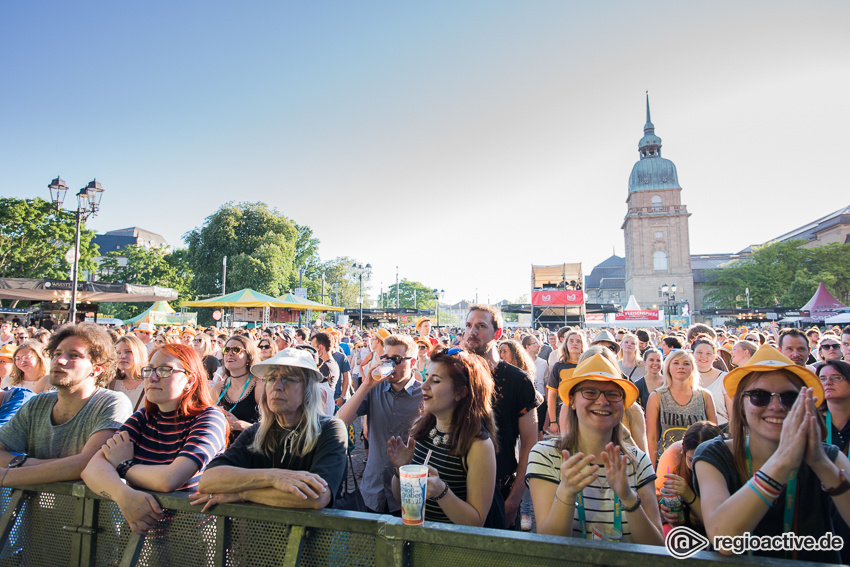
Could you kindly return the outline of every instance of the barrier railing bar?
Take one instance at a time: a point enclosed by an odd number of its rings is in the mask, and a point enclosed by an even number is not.
[[[374,557],[376,566],[408,567],[411,561],[411,547],[420,544],[446,547],[456,551],[484,552],[523,557],[523,565],[562,563],[609,565],[617,567],[677,567],[680,561],[668,555],[664,547],[629,544],[606,544],[601,542],[427,522],[424,527],[404,525],[397,517],[335,510],[309,511],[273,508],[254,504],[226,504],[217,506],[210,515],[215,516],[216,536],[214,555],[215,564],[224,566],[231,546],[231,518],[270,522],[289,526],[289,538],[283,561],[286,565],[297,565],[311,530],[325,530],[369,535],[374,538]],[[98,507],[103,498],[89,491],[83,484],[59,483],[11,490],[9,505],[0,518],[0,547],[6,544],[25,499],[34,491],[76,496],[74,517],[81,524],[72,537],[82,540],[71,543],[80,554],[69,558],[70,565],[92,565],[96,559],[98,531],[110,528],[106,526],[97,531]],[[689,567],[728,567],[732,565],[770,567],[804,567],[815,563],[758,557],[737,556],[728,558],[709,552],[701,552],[689,558]],[[199,507],[191,506],[185,493],[152,493],[164,508],[192,514],[199,514]],[[131,567],[138,561],[144,542],[144,537],[131,534],[120,565]],[[83,506],[82,517],[77,507],[81,502]]]
[[[290,527],[287,542],[283,567],[298,567],[300,564],[301,556],[304,546],[307,533],[305,527],[294,525]]]
[[[216,533],[217,535],[215,542],[214,557],[214,565],[221,567],[225,567],[226,559],[226,550],[230,543],[230,537],[231,521],[229,517],[223,516],[219,516],[215,518]]]
[[[25,495],[24,490],[13,490],[11,494],[9,503],[0,520],[0,541],[3,544],[9,540],[9,537],[14,526],[14,521],[20,511]]]
[[[121,562],[119,567],[134,567],[137,563],[144,544],[145,536],[139,535],[135,533],[131,533],[127,542]]]

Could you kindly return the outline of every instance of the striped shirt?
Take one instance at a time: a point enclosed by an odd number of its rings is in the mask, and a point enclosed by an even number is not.
[[[594,463],[599,465],[598,478],[582,491],[585,509],[587,529],[590,530],[593,524],[605,525],[614,528],[614,493],[607,483],[605,467],[600,463]],[[563,457],[557,447],[560,439],[549,439],[538,443],[531,449],[526,477],[545,480],[556,484],[560,483],[560,469]],[[656,476],[648,456],[637,448],[624,445],[623,450],[631,452],[636,465],[627,459],[627,473],[630,485],[635,491],[655,480]],[[629,514],[624,512],[622,516],[622,542],[634,543],[628,521]],[[583,538],[577,507],[574,514],[572,537]]]
[[[438,446],[434,445],[429,437],[416,442],[413,458],[411,464],[422,464],[429,450],[433,451],[428,464],[438,471],[440,479],[444,481],[455,495],[463,501],[467,500],[467,473],[463,465],[462,457],[449,454],[449,448],[442,444]],[[446,523],[453,523],[443,512],[438,501],[427,499],[425,509],[425,520]]]
[[[138,463],[148,465],[166,465],[171,463],[178,457],[187,457],[197,464],[199,471],[178,490],[192,489],[197,486],[201,473],[209,462],[224,449],[226,420],[223,413],[215,407],[209,407],[193,418],[178,417],[177,411],[167,412],[160,411],[153,415],[148,415],[144,408],[134,413],[118,431],[127,431],[135,445],[134,458]]]

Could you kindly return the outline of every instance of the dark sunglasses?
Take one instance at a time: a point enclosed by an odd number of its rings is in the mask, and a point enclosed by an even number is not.
[[[822,349],[828,350],[830,349],[837,350],[841,349],[839,344],[824,344],[819,347]]]
[[[259,345],[258,349],[259,348],[261,350],[267,350],[271,349],[271,346],[267,344],[263,345]]]
[[[203,339],[193,339],[193,343],[198,344],[200,344],[204,342]]]
[[[237,355],[241,354],[244,350],[244,348],[242,347],[236,346],[234,347],[225,347],[223,348],[223,352],[224,354],[228,354],[232,352],[233,354]]]
[[[799,392],[795,391],[791,391],[779,393],[773,393],[759,389],[746,391],[742,394],[748,397],[753,405],[757,407],[765,407],[769,405],[773,396],[778,397],[781,404],[786,408],[791,409],[798,397]]]
[[[409,357],[398,355],[382,355],[381,360],[387,361],[387,360],[391,361],[396,365],[400,365],[403,361],[411,359],[413,357]]]

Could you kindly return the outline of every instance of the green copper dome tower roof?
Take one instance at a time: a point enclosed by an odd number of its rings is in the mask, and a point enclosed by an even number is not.
[[[655,128],[650,119],[650,108],[647,92],[646,99],[646,123],[644,127],[644,135],[639,142],[639,148],[640,160],[635,164],[629,179],[629,193],[640,191],[649,191],[663,189],[680,188],[678,181],[676,168],[672,161],[665,159],[661,157],[661,139],[655,133]]]

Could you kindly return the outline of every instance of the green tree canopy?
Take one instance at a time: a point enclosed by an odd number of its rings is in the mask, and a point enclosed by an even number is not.
[[[110,252],[104,256],[98,271],[100,281],[144,285],[156,285],[172,288],[178,291],[178,299],[175,306],[192,298],[192,274],[187,261],[187,250],[181,249],[170,252],[164,247],[148,248],[131,244],[123,249]],[[131,318],[150,306],[148,304],[132,303],[115,303],[111,304],[103,304],[102,313],[124,319]]]
[[[436,302],[433,296],[433,288],[428,287],[419,282],[411,282],[403,278],[398,284],[399,292],[399,308],[413,308],[431,310],[436,310]],[[379,303],[383,299],[383,305],[389,307],[395,307],[396,303],[396,284],[391,284],[388,289],[379,299]]]
[[[0,198],[0,277],[69,279],[71,264],[65,260],[65,253],[74,246],[76,220],[74,214],[56,210],[51,203],[40,198],[30,199]],[[81,225],[79,271],[94,272],[96,265],[93,260],[98,254],[98,246],[92,243],[95,233]]]
[[[227,269],[226,292],[249,288],[274,296],[281,296],[296,284],[299,262],[308,265],[318,262],[316,252],[319,241],[312,237],[312,231],[306,227],[300,227],[275,209],[271,209],[264,203],[227,203],[207,219],[202,227],[196,228],[184,235],[184,239],[188,245],[187,257],[189,266],[195,275],[194,286],[197,294],[217,294],[221,293],[222,259],[227,256]]]
[[[746,305],[745,289],[750,289],[750,306],[766,307],[779,306],[790,308],[801,308],[815,293],[819,283],[823,282],[838,299],[846,303],[850,297],[850,271],[846,270],[850,263],[850,244],[833,244],[812,248],[803,248],[805,242],[801,239],[764,245],[755,249],[752,255],[709,272],[707,286],[709,291],[705,299],[706,307],[729,308],[742,307]]]

